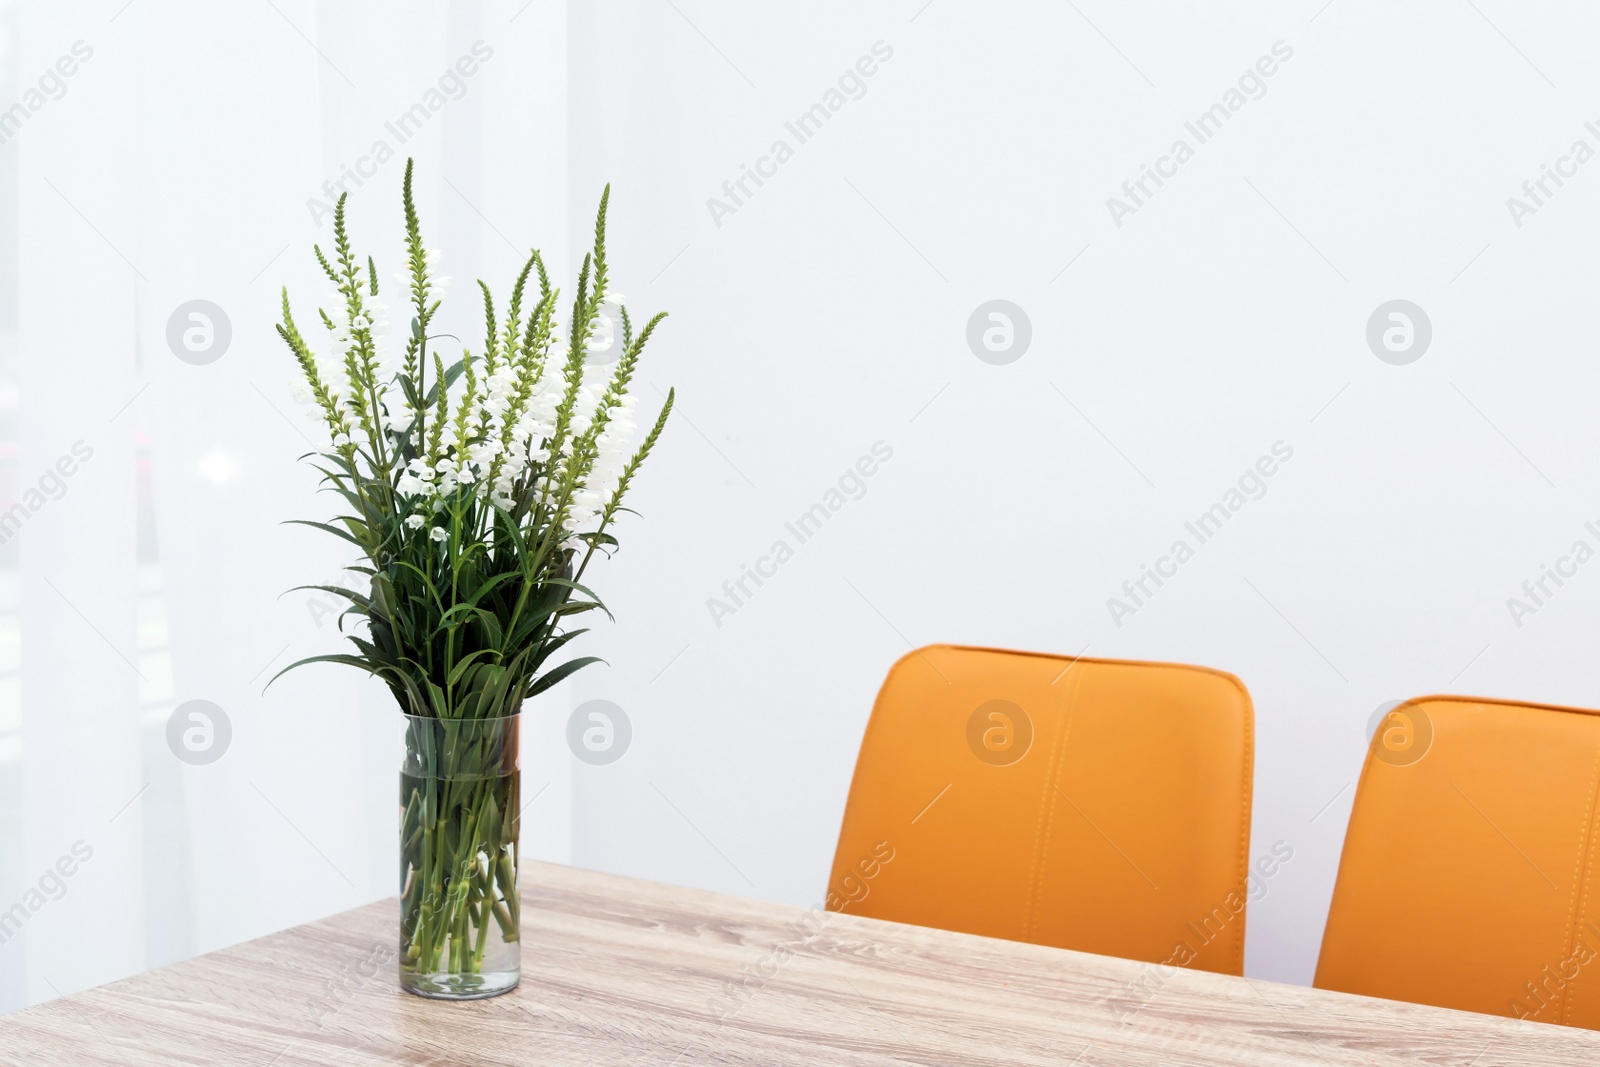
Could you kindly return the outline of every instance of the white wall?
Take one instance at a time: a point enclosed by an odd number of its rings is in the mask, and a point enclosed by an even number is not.
[[[647,408],[675,384],[679,413],[639,483],[621,554],[596,580],[619,622],[584,640],[608,660],[535,708],[528,755],[531,851],[596,867],[802,904],[820,897],[863,724],[883,672],[909,645],[948,641],[1208,664],[1238,673],[1256,698],[1258,743],[1253,851],[1287,841],[1296,854],[1249,917],[1248,973],[1309,981],[1370,715],[1384,701],[1439,690],[1593,705],[1598,679],[1587,650],[1600,597],[1600,565],[1587,566],[1519,626],[1505,602],[1599,522],[1591,316],[1600,162],[1583,166],[1518,226],[1505,201],[1600,126],[1584,43],[1598,27],[1578,5],[1307,3],[1077,5],[959,0],[758,5],[692,1],[210,4],[1,4],[0,83],[14,100],[79,38],[96,56],[0,150],[9,247],[0,337],[0,510],[79,436],[95,442],[95,462],[0,560],[0,910],[78,837],[95,842],[96,859],[0,953],[0,1011],[392,894],[393,711],[384,693],[330,668],[260,692],[260,667],[334,647],[288,585],[322,579],[343,561],[337,547],[275,524],[315,508],[287,393],[288,362],[270,328],[282,281],[307,305],[322,293],[305,250],[328,235],[306,205],[478,38],[496,55],[413,143],[427,228],[458,281],[455,324],[475,336],[469,279],[503,280],[531,243],[570,276],[603,182],[611,181],[614,279],[636,311],[671,310],[640,376]],[[1279,440],[1294,456],[1149,602],[1117,621],[1106,605]],[[893,457],[746,602],[720,620],[707,608],[879,441]],[[162,738],[172,707],[194,697],[223,703],[235,727],[234,748],[210,768],[177,765]],[[595,697],[616,701],[633,721],[633,747],[612,765],[577,763],[562,748],[568,710]],[[206,368],[177,362],[164,343],[171,308],[196,296],[224,305],[235,329],[231,351]],[[1434,339],[1416,363],[1390,366],[1367,347],[1368,316],[1394,298],[1425,308]],[[986,364],[967,346],[968,317],[995,298],[1025,309],[1033,342],[1014,364]],[[383,259],[398,246],[397,161],[352,196],[359,234]],[[1205,145],[1185,129],[1278,43],[1290,55]],[[785,129],[876,47],[889,56],[806,144]],[[1106,203],[1182,137],[1195,154],[1118,225]],[[728,213],[707,205],[782,138],[794,154]]]
[[[680,388],[682,413],[635,500],[642,513],[604,584],[621,623],[603,638],[614,667],[577,683],[630,709],[636,750],[619,765],[579,776],[576,858],[586,864],[802,903],[820,896],[861,731],[882,673],[908,646],[944,640],[1214,665],[1240,675],[1257,701],[1254,852],[1283,839],[1296,854],[1249,917],[1248,973],[1309,982],[1370,715],[1382,702],[1438,690],[1595,705],[1594,618],[1600,603],[1600,564],[1589,566],[1518,628],[1505,601],[1580,538],[1599,513],[1592,302],[1600,162],[1590,163],[1518,227],[1505,201],[1581,137],[1595,150],[1591,14],[1573,5],[1315,3],[1293,4],[816,3],[778,7],[682,1],[585,6],[571,27],[574,229],[609,178],[620,287],[639,305],[672,310],[645,380]],[[1294,457],[1147,605],[1115,625],[1106,603],[1280,439]],[[895,457],[737,613],[715,625],[706,604],[879,439]],[[1032,320],[1032,347],[1008,367],[981,363],[963,339],[971,311],[995,297],[1016,302]],[[1363,336],[1372,311],[1399,297],[1425,308],[1434,337],[1422,359],[1401,367],[1378,360]],[[880,40],[894,55],[808,144],[784,130]],[[1205,145],[1184,129],[1281,40],[1293,54]],[[1106,202],[1182,137],[1197,151],[1119,228]],[[795,155],[719,226],[706,202],[781,137]]]

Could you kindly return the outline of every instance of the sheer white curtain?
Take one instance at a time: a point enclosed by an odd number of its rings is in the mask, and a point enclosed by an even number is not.
[[[474,277],[503,287],[532,245],[566,273],[565,4],[205,2],[45,2],[0,5],[0,100],[21,104],[0,120],[0,183],[5,230],[0,345],[0,495],[10,521],[0,565],[0,1012],[393,894],[397,713],[385,689],[341,668],[315,666],[262,686],[292,660],[337,647],[334,613],[318,594],[282,592],[297,583],[334,581],[350,557],[334,539],[281,521],[327,511],[332,498],[313,498],[315,474],[295,461],[319,432],[289,399],[290,362],[272,328],[285,282],[305,324],[328,287],[309,255],[312,241],[330,241],[328,207],[343,185],[359,249],[376,255],[384,284],[397,261],[400,185],[407,156],[414,156],[425,232],[458,282],[444,329],[477,340]],[[530,850],[563,857],[568,834],[561,713],[536,712],[528,746],[529,793],[556,782],[527,814]],[[215,763],[184,763],[168,744],[168,723],[176,707],[198,699],[222,708],[232,737]]]

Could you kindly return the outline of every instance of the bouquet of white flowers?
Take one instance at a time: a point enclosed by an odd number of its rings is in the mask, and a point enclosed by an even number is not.
[[[523,701],[598,659],[587,655],[550,667],[550,657],[586,629],[569,627],[569,618],[604,605],[581,581],[592,558],[618,546],[610,530],[640,465],[654,447],[673,405],[672,391],[642,444],[629,455],[636,401],[628,392],[640,354],[665,312],[635,330],[625,309],[608,293],[605,230],[609,186],[600,201],[593,251],[583,259],[567,324],[557,321],[557,297],[538,251],[531,252],[498,319],[490,289],[480,280],[485,318],[483,351],[446,360],[430,330],[449,279],[438,275],[439,252],[425,248],[412,195],[412,164],[408,160],[403,189],[407,269],[394,277],[411,304],[410,327],[397,367],[387,368],[379,345],[387,323],[375,263],[351,250],[342,195],[335,210],[332,257],[313,249],[335,290],[318,314],[330,340],[319,354],[304,337],[283,294],[281,335],[300,367],[299,390],[331,437],[330,448],[308,456],[349,509],[331,522],[295,520],[351,542],[365,558],[350,570],[367,577],[370,589],[306,585],[344,598],[354,652],[317,655],[289,666],[328,661],[354,666],[384,680],[409,718],[402,801],[402,976],[413,991],[442,996],[478,996],[504,991],[507,967],[485,943],[492,919],[514,963],[517,937],[515,719]],[[614,367],[590,357],[595,347],[616,352]]]

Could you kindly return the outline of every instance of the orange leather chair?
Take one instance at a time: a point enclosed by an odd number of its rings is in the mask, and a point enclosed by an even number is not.
[[[1078,658],[936,644],[916,651],[894,664],[878,696],[862,744],[829,883],[829,909],[914,924],[1234,974],[1242,974],[1253,763],[1253,712],[1246,688],[1232,675],[1199,667]]]
[[[1409,701],[1390,712],[1373,738],[1358,785],[1316,974],[1316,986],[1373,996],[1600,1029],[1600,829],[1596,815],[1600,767],[1600,712],[1475,698],[1432,696]]]

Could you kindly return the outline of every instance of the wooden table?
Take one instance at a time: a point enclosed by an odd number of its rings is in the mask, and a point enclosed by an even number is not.
[[[212,1067],[376,1067],[380,1065],[694,1065],[1023,1064],[1367,1067],[1423,1063],[1440,1067],[1530,1067],[1600,1064],[1600,1034],[1202,973],[1160,969],[1122,960],[768,904],[545,864],[523,869],[525,929],[521,986],[501,998],[453,1005],[401,994],[394,973],[396,904],[383,902],[0,1018],[0,1062],[28,1067],[138,1067],[179,1064]]]

